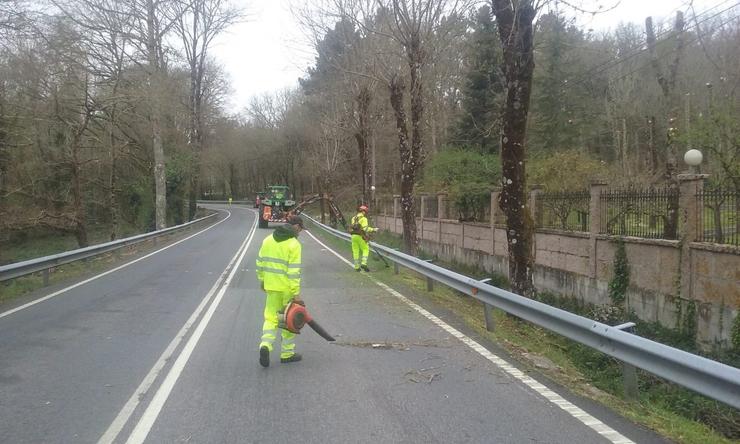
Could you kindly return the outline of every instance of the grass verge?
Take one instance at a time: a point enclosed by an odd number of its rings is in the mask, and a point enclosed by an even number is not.
[[[50,269],[49,278],[49,286],[58,285],[76,278],[90,276],[114,267],[134,258],[138,255],[147,253],[192,233],[192,229],[158,237],[156,242],[149,240],[105,254],[87,259],[66,264]],[[15,246],[9,251],[4,249],[3,257],[13,257],[15,262],[71,250],[77,248],[74,237],[51,236],[47,238],[36,238]],[[0,282],[0,307],[9,302],[44,287],[43,274],[39,272],[6,281]],[[205,227],[200,223],[196,230]]]

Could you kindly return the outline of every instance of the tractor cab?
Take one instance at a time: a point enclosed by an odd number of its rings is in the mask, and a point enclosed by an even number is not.
[[[297,203],[294,200],[290,199],[291,195],[288,186],[280,185],[271,185],[266,191],[264,198],[260,199],[259,208],[259,228],[268,228],[269,222],[286,222],[289,213]]]

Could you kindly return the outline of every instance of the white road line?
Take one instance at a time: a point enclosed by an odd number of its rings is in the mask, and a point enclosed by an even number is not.
[[[214,294],[222,284],[235,262],[242,252],[246,250],[250,236],[255,230],[256,218],[251,230],[223,272],[184,325],[176,335],[126,403],[104,434],[98,439],[98,444],[105,444],[112,443],[116,438],[130,418],[134,411],[148,391],[177,348],[209,302]]]
[[[254,237],[257,221],[255,217],[255,223],[252,228],[247,241],[230,273],[207,311],[201,320],[190,338],[183,348],[180,354],[162,383],[126,442],[130,444],[136,444],[144,442],[163,407],[207,326],[230,284]]]
[[[494,354],[478,343],[404,296],[400,293],[370,275],[365,275],[376,284],[405,303],[419,313],[462,342],[501,369],[526,385],[549,401],[565,411],[573,417],[598,433],[613,444],[635,444],[631,440],[625,437],[602,422],[563,398],[534,379],[526,375],[498,356]],[[352,263],[323,243],[312,234],[307,232],[314,240],[352,268]]]
[[[145,259],[170,248],[189,239],[213,228],[231,217],[231,212],[224,210],[228,213],[227,217],[220,221],[202,230],[187,237],[137,259],[77,283],[35,300],[0,314],[0,318],[7,316],[50,299],[61,294],[112,273]]]

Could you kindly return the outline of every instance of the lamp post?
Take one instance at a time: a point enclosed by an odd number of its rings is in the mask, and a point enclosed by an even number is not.
[[[692,173],[697,173],[698,168],[701,163],[703,159],[703,156],[700,150],[694,149],[689,149],[684,155],[684,162],[689,166]]]

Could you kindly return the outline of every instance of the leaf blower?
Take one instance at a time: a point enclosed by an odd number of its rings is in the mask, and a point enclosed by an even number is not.
[[[318,324],[310,315],[303,304],[292,301],[286,306],[284,311],[279,313],[279,327],[296,334],[300,334],[300,330],[307,324],[316,332],[325,339],[331,342],[336,340]]]

